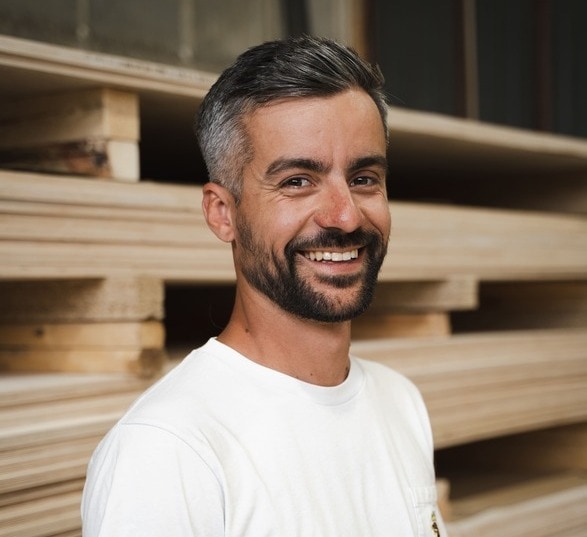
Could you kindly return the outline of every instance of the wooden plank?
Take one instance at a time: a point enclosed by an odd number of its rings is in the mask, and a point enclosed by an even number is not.
[[[392,107],[388,113],[391,141],[395,157],[391,163],[391,170],[416,171],[423,168],[434,169],[438,176],[447,171],[462,173],[467,170],[479,170],[485,173],[538,174],[585,171],[587,167],[587,142],[579,138],[527,130],[446,116],[441,114]]]
[[[581,267],[587,267],[587,236],[584,231],[587,221],[580,217],[535,213],[445,206],[440,205],[391,202],[390,206],[394,225],[390,241],[390,252],[383,265],[380,277],[384,279],[429,279],[436,270],[446,275],[472,275],[482,280],[529,279],[571,279],[571,274],[576,268],[575,277],[580,279]],[[567,272],[574,264],[575,268]]]
[[[471,498],[451,503],[451,508],[457,519],[448,523],[447,528],[452,537],[487,536],[498,535],[502,537],[554,537],[562,535],[583,536],[587,520],[587,512],[584,507],[587,500],[587,483],[584,477],[572,476],[555,476],[504,488],[483,494],[479,494]]]
[[[43,443],[47,445],[54,443],[73,441],[85,438],[103,436],[116,422],[141,392],[125,392],[59,401],[50,401],[40,405],[27,405],[19,407],[0,408],[0,452],[4,452],[36,446]]]
[[[96,178],[110,178],[127,181],[137,181],[140,175],[139,150],[136,142],[121,140],[86,139],[78,142],[69,142],[39,146],[34,146],[24,149],[0,149],[0,167],[20,170],[53,173],[71,174]]]
[[[480,289],[480,301],[482,306],[476,311],[459,315],[456,319],[461,329],[469,331],[517,329],[580,327],[587,327],[587,283],[578,281],[564,282],[495,282],[483,284]]]
[[[171,212],[160,208],[155,212],[151,209],[132,208],[132,209],[110,206],[90,206],[50,203],[46,203],[19,201],[8,201],[0,199],[0,214],[7,215],[24,215],[42,217],[65,217],[82,219],[87,218],[99,220],[108,220],[147,221],[150,215],[152,221],[164,223],[187,224],[191,222],[198,223],[203,219],[203,215],[199,213]]]
[[[138,98],[135,94],[104,88],[94,88],[77,91],[6,100],[0,110],[0,120],[3,126],[0,136],[0,165],[7,168],[58,173],[67,173],[97,177],[136,181],[140,177],[138,142],[140,136]]]
[[[84,207],[100,207],[142,210],[166,214],[177,213],[201,214],[200,207],[202,196],[201,188],[191,186],[156,183],[144,181],[139,184],[109,183],[106,189],[104,183],[82,180],[70,177],[64,177],[4,170],[0,170],[0,199],[24,202],[36,202],[50,204],[55,204],[61,208],[65,205]]]
[[[80,243],[142,244],[196,247],[201,244],[222,245],[202,223],[186,217],[186,221],[170,223],[146,220],[142,221],[108,218],[110,219],[74,218],[63,216],[44,216],[13,214],[0,214],[0,240],[13,241]]]
[[[35,89],[45,92],[76,88],[92,87],[98,85],[137,91],[147,94],[161,94],[171,97],[191,97],[201,100],[218,75],[200,71],[176,67],[135,59],[42,43],[3,35],[0,39],[0,73],[12,79],[9,87],[17,94],[21,91],[31,94]],[[0,89],[6,90],[6,84],[0,84]],[[7,80],[3,75],[0,80]]]
[[[133,349],[162,349],[165,341],[165,331],[162,323],[158,321],[138,322],[70,323],[0,324],[0,350],[21,349],[50,349],[54,350],[67,349],[96,349],[103,350],[128,348]]]
[[[106,396],[117,393],[139,393],[147,388],[151,384],[152,380],[141,379],[129,374],[85,374],[63,373],[5,373],[0,376],[0,410],[6,409],[8,411],[12,407],[83,398],[98,396]]]
[[[23,97],[11,100],[5,100],[0,108],[0,120],[3,126],[0,136],[0,148],[7,149],[42,146],[46,144],[52,145],[61,142],[73,142],[87,140],[121,140],[138,142],[140,135],[138,95],[132,93],[102,87],[76,91]]]
[[[14,451],[4,452],[0,464],[0,469],[2,476],[0,483],[0,498],[5,494],[34,489],[51,484],[84,479],[89,459],[101,438],[96,436],[62,443],[44,444]],[[20,494],[20,502],[24,499]]]
[[[442,453],[443,464],[453,466],[462,465],[465,460],[467,469],[475,468],[487,472],[544,472],[587,471],[587,422],[533,431],[520,434],[488,439],[470,446],[457,446]]]
[[[69,481],[54,483],[37,487],[24,489],[6,493],[0,495],[0,507],[5,507],[23,503],[62,494],[74,492],[81,494],[85,480],[78,479]]]
[[[80,323],[20,324],[0,325],[0,370],[8,371],[101,372],[127,372],[149,377],[160,372],[166,360],[166,354],[163,348],[165,336],[163,324],[158,321],[99,323]]]
[[[21,280],[45,278],[56,279],[90,279],[147,276],[171,282],[202,283],[233,283],[235,278],[230,248],[180,248],[125,245],[37,243],[11,242],[0,241],[0,277],[6,280]]]
[[[441,312],[473,309],[478,307],[478,283],[474,278],[467,276],[461,276],[438,281],[404,282],[380,282],[376,289],[374,299],[368,311],[375,313],[416,313]]]
[[[72,492],[14,505],[9,508],[0,508],[0,537],[51,537],[57,533],[74,530],[81,526],[81,520],[79,506],[80,492]]]
[[[161,280],[145,277],[131,277],[81,280],[13,281],[0,281],[0,290],[3,306],[0,310],[0,324],[18,323],[109,322],[123,322],[153,320],[161,320],[163,316],[164,286]]]
[[[376,339],[377,338],[436,337],[449,336],[451,332],[449,315],[445,313],[413,314],[381,314],[368,312],[353,320],[352,325],[352,340]]]
[[[158,374],[162,369],[166,360],[166,354],[164,350],[151,348],[137,349],[119,348],[115,347],[97,350],[93,349],[71,347],[64,349],[18,349],[0,348],[0,371],[20,371],[71,372],[104,373],[110,372],[133,373],[143,377],[151,377]]]
[[[567,329],[466,335],[454,335],[449,338],[419,339],[392,339],[353,342],[351,350],[356,355],[384,363],[403,373],[413,380],[422,392],[430,413],[436,447],[441,448],[496,436],[579,422],[587,420],[587,363],[585,352],[587,345],[587,331]]]

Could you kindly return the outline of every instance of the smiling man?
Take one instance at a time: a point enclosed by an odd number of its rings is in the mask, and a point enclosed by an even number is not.
[[[228,325],[143,395],[100,444],[90,463],[83,503],[84,536],[331,537],[437,536],[446,534],[436,504],[432,439],[427,414],[417,388],[394,371],[350,355],[350,321],[369,307],[390,234],[390,217],[385,187],[387,143],[386,108],[380,72],[360,59],[354,52],[329,40],[303,37],[259,45],[242,54],[220,77],[202,103],[196,130],[211,179],[203,193],[203,209],[208,225],[220,240],[231,243],[237,279],[234,309]]]

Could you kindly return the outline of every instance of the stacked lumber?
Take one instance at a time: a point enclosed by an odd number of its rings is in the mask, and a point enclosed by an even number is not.
[[[162,281],[144,278],[117,278],[119,279],[72,281],[26,281],[0,282],[4,306],[0,316],[0,371],[74,371],[97,372],[129,372],[142,376],[151,376],[160,371],[165,359],[163,317],[163,286]]]
[[[414,381],[421,391],[430,413],[436,448],[443,448],[486,438],[566,424],[587,421],[587,329],[554,329],[553,330],[455,335],[448,338],[388,339],[354,342],[351,349],[356,355],[381,362],[403,373]]]
[[[80,535],[80,500],[88,460],[97,443],[138,395],[149,385],[149,381],[141,380],[134,375],[71,374],[56,374],[3,375],[0,379],[0,502],[0,537],[39,537]]]
[[[474,309],[478,302],[478,282],[469,276],[447,278],[442,281],[430,281],[412,282],[408,281],[380,282],[376,289],[373,302],[367,312],[352,321],[352,339],[356,341],[368,339],[387,338],[412,338],[449,336],[451,332],[451,312]]]
[[[135,181],[139,179],[139,125],[138,98],[135,94],[103,88],[95,88],[47,95],[5,100],[0,110],[0,120],[2,127],[0,134],[0,167],[56,173],[69,173],[94,177]]]
[[[201,188],[140,182],[136,184],[109,183],[107,189],[100,183],[79,179],[0,171],[0,279],[46,278],[98,278],[135,275],[151,276],[168,282],[226,283],[235,281],[230,246],[219,241],[207,228],[200,208]],[[503,280],[580,279],[587,272],[587,220],[578,216],[480,209],[401,202],[391,202],[394,223],[389,252],[379,277],[383,281],[437,281],[456,276],[472,276],[478,280]]]
[[[587,401],[585,307],[587,272],[587,145],[584,141],[393,108],[389,113],[393,154],[392,173],[403,177],[407,201],[391,203],[394,228],[373,307],[353,325],[353,353],[387,363],[412,378],[427,400],[438,450],[459,449],[459,467],[476,483],[486,479],[468,460],[511,457],[512,467],[494,467],[510,473],[518,461],[535,475],[531,485],[505,484],[460,492],[457,474],[447,474],[454,494],[449,503],[452,535],[545,536],[583,534],[585,482],[577,477],[555,476],[540,481],[539,463],[546,452],[555,470],[584,470],[584,459],[568,456],[584,448]],[[203,178],[203,168],[193,173],[193,111],[216,77],[208,74],[0,36],[0,116],[10,128],[12,141],[4,147],[5,165],[63,175],[0,171],[0,293],[7,305],[0,313],[0,354],[4,368],[57,368],[120,371],[108,383],[128,382],[128,372],[143,374],[155,371],[143,350],[162,350],[162,314],[151,307],[124,314],[125,299],[90,299],[90,288],[124,279],[135,281],[148,276],[161,284],[224,285],[235,282],[230,250],[208,231],[200,210],[201,188],[166,184],[90,181],[87,177],[108,177],[136,181],[140,173],[134,157],[120,161],[112,143],[122,139],[128,155],[136,150],[140,121],[142,176],[165,180]],[[8,396],[0,398],[1,458],[0,535],[79,535],[78,508],[84,462],[108,423],[122,413],[132,396],[124,389],[86,391],[80,376],[67,386],[68,396],[48,380],[67,378],[53,375],[10,376],[0,378]],[[86,103],[91,103],[88,121],[79,134],[71,135]],[[134,129],[130,135],[110,126],[111,117]],[[93,153],[82,142],[99,138],[103,148]],[[450,201],[493,206],[491,210],[455,205]],[[425,192],[409,197],[410,185],[425,185]],[[542,436],[551,426],[562,432],[555,438]],[[446,204],[414,203],[416,199],[446,200]],[[156,153],[164,163],[159,170],[149,158]],[[118,99],[130,105],[119,115]],[[60,133],[44,126],[59,122]],[[481,450],[479,442],[493,442]]]
[[[528,535],[583,535],[587,522],[584,506],[587,489],[587,427],[585,422],[551,428],[544,428],[513,435],[495,437],[465,445],[457,445],[437,452],[437,465],[451,469],[451,494],[449,515],[451,535]]]
[[[387,339],[354,342],[351,350],[358,355],[384,363],[405,374],[415,382],[424,397],[430,415],[437,454],[437,463],[450,489],[450,497],[441,505],[450,537],[524,537],[528,535],[547,537],[584,535],[587,519],[585,504],[587,497],[587,455],[587,330],[582,328],[459,334],[443,337]],[[521,481],[518,474],[526,472]]]
[[[446,524],[450,537],[488,537],[492,536],[509,537],[551,537],[555,536],[576,537],[584,537],[587,524],[587,511],[585,507],[587,500],[587,478],[580,475],[565,474],[525,480],[521,482],[491,488],[486,491],[474,493],[460,500],[452,500],[451,505],[451,520]],[[495,482],[495,476],[491,476],[491,480]],[[506,477],[511,481],[511,474]]]
[[[577,189],[585,194],[585,180],[580,178],[572,183],[572,189],[564,188],[564,201],[559,197],[563,176],[583,171],[587,168],[587,143],[573,138],[469,121],[438,114],[392,107],[389,112],[393,157],[390,162],[393,174],[413,177],[424,174],[444,177],[440,189],[445,189],[447,178],[456,177],[459,183],[454,189],[477,190],[484,185],[470,179],[482,173],[491,174],[496,178],[515,175],[517,181],[511,181],[507,195],[526,177],[534,188],[540,179],[540,205],[557,201],[561,204],[568,203],[585,213],[586,197],[577,197]],[[218,75],[199,70],[182,68],[129,58],[59,46],[6,36],[0,36],[0,97],[14,97],[22,94],[53,93],[67,88],[80,89],[99,86],[119,89],[139,95],[141,104],[142,151],[161,152],[164,139],[161,132],[173,134],[173,143],[187,149],[184,158],[193,159],[193,135],[190,127],[195,109]],[[174,171],[166,160],[166,178],[173,177]],[[531,188],[525,188],[524,197],[535,196]],[[556,173],[558,181],[547,181]],[[182,137],[177,125],[185,127]],[[462,188],[473,182],[475,187]]]

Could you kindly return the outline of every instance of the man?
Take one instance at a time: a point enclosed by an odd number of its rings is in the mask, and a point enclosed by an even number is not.
[[[304,37],[260,45],[244,53],[216,82],[200,108],[197,132],[211,180],[203,190],[203,210],[210,229],[223,241],[232,243],[237,282],[234,311],[223,333],[195,351],[139,399],[99,446],[90,464],[83,504],[84,536],[263,537],[397,537],[446,535],[436,505],[432,439],[425,409],[417,389],[400,375],[378,364],[349,356],[350,320],[368,307],[387,247],[391,223],[385,187],[387,138],[386,109],[380,74],[351,51],[328,40]]]

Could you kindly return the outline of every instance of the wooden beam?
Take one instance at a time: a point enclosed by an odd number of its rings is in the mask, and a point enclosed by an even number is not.
[[[457,446],[443,451],[439,456],[443,466],[460,468],[469,472],[476,470],[484,472],[509,473],[522,472],[526,473],[575,472],[587,472],[587,420],[585,422],[489,439],[469,445]]]
[[[473,312],[467,312],[458,316],[456,321],[461,328],[468,331],[518,329],[580,327],[587,327],[587,282],[576,281],[564,282],[493,282],[483,284],[480,289],[481,308]]]
[[[157,321],[138,322],[64,323],[0,324],[0,349],[67,349],[71,348],[82,349],[139,348],[147,348],[160,349],[164,347],[164,329],[162,323]]]
[[[131,182],[139,180],[139,151],[136,142],[120,140],[87,139],[79,142],[69,142],[30,147],[21,149],[0,149],[0,166],[16,170],[57,173],[105,179],[111,178]]]
[[[65,371],[95,373],[108,373],[112,372],[131,373],[148,378],[157,375],[162,369],[167,358],[164,349],[145,348],[143,349],[115,348],[92,349],[73,347],[63,349],[38,349],[0,348],[0,371],[30,371],[61,372]]]
[[[57,535],[63,532],[75,530],[81,526],[79,507],[80,495],[78,491],[65,494],[50,496],[33,501],[20,503],[0,510],[0,537],[30,537],[38,534],[39,528],[43,528],[42,536]]]
[[[41,443],[49,444],[73,441],[85,438],[102,436],[111,428],[141,392],[131,391],[75,398],[69,400],[47,401],[42,404],[0,407],[0,453],[37,446]]]
[[[4,410],[9,413],[12,407],[26,405],[42,405],[48,402],[68,400],[98,396],[106,396],[116,393],[132,392],[137,394],[144,390],[151,384],[152,380],[142,379],[130,374],[111,374],[39,373],[6,373],[0,376],[0,413]]]
[[[473,277],[463,276],[436,281],[406,282],[382,282],[377,285],[373,302],[368,312],[381,313],[417,313],[440,312],[475,309],[478,305],[478,283]]]
[[[18,98],[6,103],[0,110],[0,120],[3,126],[0,136],[0,148],[18,148],[84,140],[124,140],[138,142],[140,137],[139,104],[137,94],[105,88],[96,88],[62,93]]]
[[[2,298],[3,306],[0,310],[0,324],[18,323],[32,323],[111,322],[121,322],[155,320],[163,320],[164,287],[161,280],[144,277],[123,277],[116,278],[80,280],[16,281],[0,281],[0,294]]]
[[[58,173],[68,173],[87,176],[135,181],[139,179],[139,158],[138,143],[140,135],[138,101],[137,95],[109,89],[100,88],[88,90],[16,99],[0,110],[0,120],[3,126],[0,136],[0,165],[7,168]]]
[[[576,172],[585,172],[587,168],[587,142],[574,137],[550,134],[452,117],[435,113],[418,111],[394,107],[387,113],[394,158],[391,162],[391,169],[416,170],[423,168],[434,169],[437,176],[442,176],[442,172],[465,173],[467,181],[471,181],[470,170],[480,170],[485,174],[502,174],[519,175]]]
[[[367,312],[352,321],[352,340],[359,340],[383,338],[408,338],[449,336],[451,332],[449,315],[445,313],[395,314],[380,314]]]
[[[163,94],[174,98],[183,97],[202,99],[218,75],[207,72],[165,65],[147,61],[94,52],[22,39],[3,35],[0,39],[0,65],[5,73],[10,75],[12,88],[23,89],[23,85],[29,85],[31,78],[41,91],[56,91],[65,87],[78,89],[87,87],[104,86],[122,88],[126,91],[139,91],[145,94]]]
[[[563,475],[531,480],[518,484],[502,487],[494,491],[478,494],[470,498],[451,502],[451,509],[456,519],[446,524],[451,537],[468,537],[474,535],[498,535],[502,537],[526,537],[530,535],[537,537],[553,537],[559,535],[578,537],[584,534],[587,518],[585,507],[587,500],[587,482],[583,476],[567,476]]]
[[[84,479],[88,462],[92,453],[102,437],[91,437],[67,442],[48,445],[41,443],[39,445],[12,451],[4,452],[0,464],[0,471],[3,477],[0,483],[0,496],[7,494],[66,481]]]

